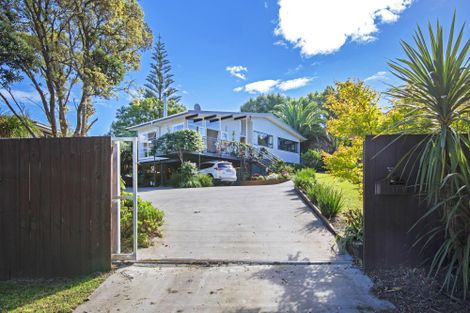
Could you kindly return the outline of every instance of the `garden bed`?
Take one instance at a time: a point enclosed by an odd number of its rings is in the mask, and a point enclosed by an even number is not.
[[[336,178],[326,173],[320,174],[309,168],[305,168],[297,172],[294,178],[295,189],[299,195],[318,217],[329,231],[337,237],[340,249],[345,250],[355,257],[355,258],[360,265],[363,259],[362,228],[362,201],[358,188],[350,182]]]
[[[312,210],[315,214],[322,222],[327,229],[336,237],[338,234],[337,230],[335,228],[325,216],[323,216],[320,210],[315,204],[311,202],[307,195],[304,192],[304,191],[297,187],[295,187],[296,192],[297,192],[302,199]]]
[[[397,309],[387,312],[408,313],[445,313],[449,312],[470,313],[470,301],[463,302],[460,300],[454,299],[440,291],[441,285],[434,277],[429,277],[424,269],[408,268],[395,269],[375,271],[368,273],[374,282],[373,291],[379,298],[386,300],[394,304]]]
[[[269,180],[254,180],[242,181],[240,182],[240,186],[245,186],[264,185],[270,185],[282,183],[287,181],[290,179],[271,179]]]

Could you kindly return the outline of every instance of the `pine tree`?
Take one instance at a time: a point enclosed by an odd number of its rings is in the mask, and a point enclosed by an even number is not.
[[[150,64],[151,69],[150,73],[147,77],[145,86],[146,88],[146,97],[153,97],[162,102],[164,93],[164,91],[168,100],[172,100],[175,102],[180,102],[181,97],[176,94],[178,90],[171,85],[174,83],[173,75],[171,72],[172,69],[165,46],[161,39],[159,34],[152,57],[153,62]]]

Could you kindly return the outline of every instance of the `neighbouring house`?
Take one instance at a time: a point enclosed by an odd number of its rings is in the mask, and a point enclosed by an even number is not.
[[[136,131],[139,139],[138,160],[142,167],[141,184],[152,185],[164,182],[179,163],[176,154],[166,155],[160,154],[152,155],[153,140],[166,133],[186,129],[191,129],[200,133],[204,143],[204,149],[201,153],[186,152],[185,159],[198,163],[214,159],[231,161],[236,166],[240,166],[240,158],[230,150],[230,142],[238,142],[248,144],[254,149],[262,151],[267,161],[281,160],[287,163],[300,164],[300,143],[306,139],[293,128],[271,113],[230,112],[216,111],[202,111],[197,105],[194,110],[190,110],[130,127],[129,130]]]
[[[32,122],[38,131],[38,135],[41,137],[46,137],[46,138],[54,136],[53,135],[52,130],[50,126],[44,124],[33,120]]]

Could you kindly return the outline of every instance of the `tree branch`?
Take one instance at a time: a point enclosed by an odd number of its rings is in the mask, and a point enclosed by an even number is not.
[[[19,120],[27,130],[33,138],[37,138],[35,133],[32,130],[28,124],[24,119],[23,117],[18,114],[5,96],[0,92],[0,96],[11,111]],[[16,103],[16,100],[15,101]]]

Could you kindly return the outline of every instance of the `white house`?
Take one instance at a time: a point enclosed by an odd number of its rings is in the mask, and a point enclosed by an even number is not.
[[[300,142],[307,140],[294,129],[271,113],[230,112],[216,111],[205,111],[195,109],[172,115],[134,126],[128,129],[137,131],[139,139],[138,159],[140,163],[155,162],[155,157],[150,152],[153,140],[166,133],[184,129],[192,129],[201,133],[205,144],[205,149],[202,154],[207,157],[216,156],[223,159],[220,148],[222,142],[235,141],[249,144],[256,148],[266,148],[271,154],[288,163],[300,164]]]

